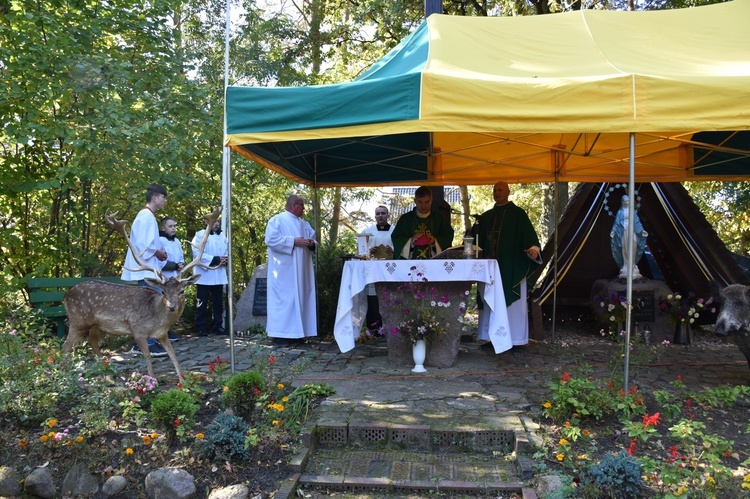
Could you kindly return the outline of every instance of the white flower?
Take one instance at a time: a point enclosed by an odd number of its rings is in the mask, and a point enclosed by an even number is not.
[[[436,302],[433,300],[432,302],[431,300],[431,305],[432,307],[436,306]]]
[[[604,308],[605,304],[602,300],[600,303],[600,307],[603,308]]]
[[[610,316],[610,321],[615,322],[616,320],[614,316]]]
[[[667,299],[670,300],[674,299],[673,298],[673,296],[674,295],[671,294],[667,295]]]
[[[465,296],[469,296],[470,292],[469,290],[466,290],[464,293]]]
[[[607,308],[607,310],[611,312],[615,308],[614,304],[609,304]]]
[[[466,303],[464,302],[460,302],[459,307],[464,308],[466,307]]]
[[[674,298],[677,300],[681,300],[682,296],[681,298],[681,295],[677,294],[679,295],[675,295]]]
[[[690,318],[689,322],[692,324],[694,321],[694,319],[692,318]]]

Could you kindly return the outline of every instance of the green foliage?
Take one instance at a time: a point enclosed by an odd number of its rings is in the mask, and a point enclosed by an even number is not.
[[[297,428],[303,424],[307,419],[312,408],[317,399],[331,395],[336,392],[333,387],[325,383],[311,383],[295,389],[288,397],[283,414],[284,426],[288,428]]]
[[[585,376],[573,376],[566,372],[551,384],[552,395],[550,400],[543,405],[545,415],[555,421],[563,421],[573,418],[575,413],[580,417],[592,417],[596,419],[600,419],[612,410],[613,396],[609,390],[602,390],[595,380]]]
[[[599,463],[591,466],[588,471],[589,478],[599,486],[605,494],[605,497],[627,497],[632,498],[640,496],[640,489],[642,481],[641,472],[641,464],[623,449],[618,455],[609,454],[605,455]]]
[[[249,453],[245,445],[245,441],[247,436],[250,425],[241,418],[230,414],[220,413],[213,420],[206,429],[204,438],[199,445],[199,453],[201,457],[219,461],[245,460],[249,457]]]
[[[334,326],[343,266],[342,255],[351,252],[351,247],[343,247],[338,245],[321,244],[317,252],[317,272],[316,279],[317,283],[319,336],[324,337],[332,335]]]
[[[231,408],[238,416],[249,419],[258,401],[266,389],[266,385],[262,373],[257,370],[251,370],[234,375],[227,381],[225,390],[222,396],[222,403],[226,406]]]
[[[150,412],[151,419],[171,438],[177,436],[181,437],[185,435],[187,431],[193,427],[195,423],[195,414],[199,408],[193,396],[179,389],[172,389],[164,393],[157,395],[152,402]]]

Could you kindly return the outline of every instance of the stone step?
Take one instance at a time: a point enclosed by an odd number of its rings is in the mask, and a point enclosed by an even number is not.
[[[315,449],[299,477],[299,486],[304,490],[333,490],[351,494],[361,493],[422,494],[427,495],[443,492],[457,494],[478,495],[504,493],[521,493],[523,485],[519,478],[519,469],[512,455],[466,453],[462,452],[442,454],[402,451],[371,451],[332,447]]]
[[[379,497],[398,497],[403,494],[413,496],[443,493],[470,497],[491,494],[495,497],[533,497],[533,492],[523,487],[523,480],[533,477],[530,459],[519,456],[518,450],[528,443],[525,433],[512,429],[461,428],[455,429],[417,425],[358,423],[319,423],[303,435],[304,450],[293,460],[292,465],[296,472],[296,486],[305,491],[338,491],[349,495],[374,493]]]

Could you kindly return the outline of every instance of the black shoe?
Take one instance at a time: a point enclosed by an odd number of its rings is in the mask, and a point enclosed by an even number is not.
[[[179,341],[180,337],[175,334],[171,332],[168,332],[168,339],[172,342]]]
[[[220,328],[213,331],[213,334],[218,335],[226,335],[226,332],[224,328]]]
[[[280,346],[290,346],[294,344],[288,339],[284,338],[278,338],[274,337],[271,339],[273,344]]]
[[[484,343],[480,346],[480,350],[491,351],[494,353],[494,349],[493,344],[489,341]]]
[[[204,337],[208,336],[207,332],[204,330],[198,330],[197,332],[199,337]]]

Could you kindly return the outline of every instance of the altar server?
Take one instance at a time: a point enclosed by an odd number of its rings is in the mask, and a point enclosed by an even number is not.
[[[269,220],[265,234],[265,242],[268,248],[267,324],[266,329],[268,335],[276,344],[287,345],[303,342],[305,338],[317,336],[316,299],[314,273],[312,256],[318,244],[315,238],[315,234],[310,224],[302,219],[305,207],[304,199],[292,194],[287,200],[284,212],[274,216]]]

